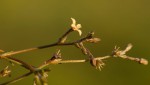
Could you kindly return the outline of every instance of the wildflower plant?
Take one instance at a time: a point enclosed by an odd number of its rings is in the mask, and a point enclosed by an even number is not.
[[[80,37],[82,34],[81,28],[81,24],[77,24],[75,19],[71,17],[72,23],[69,29],[55,42],[51,44],[36,47],[22,50],[7,52],[2,51],[4,50],[0,50],[0,59],[3,59],[14,64],[17,64],[21,66],[27,70],[30,71],[20,76],[6,82],[0,83],[0,85],[5,85],[17,82],[18,81],[29,76],[29,75],[34,74],[34,78],[33,85],[48,85],[47,76],[48,78],[48,72],[52,71],[51,70],[48,66],[54,64],[74,63],[82,63],[89,62],[89,64],[98,70],[103,70],[101,69],[105,66],[105,62],[104,64],[103,60],[113,58],[120,58],[133,61],[140,63],[138,64],[148,65],[148,60],[147,60],[143,58],[138,58],[132,57],[127,55],[127,53],[133,46],[132,44],[128,44],[126,48],[123,50],[119,49],[121,48],[116,46],[115,47],[111,54],[106,56],[101,56],[95,57],[88,48],[84,46],[84,43],[88,43],[86,42],[92,43],[96,43],[100,42],[100,38],[94,37],[94,32],[89,32],[85,37],[81,37],[80,39],[74,41],[68,42],[66,42],[67,38],[68,35],[76,30],[79,34]],[[31,51],[43,49],[52,47],[57,46],[70,46],[70,45],[74,46],[80,50],[87,57],[86,59],[78,60],[64,60],[62,56],[61,57],[61,53],[60,49],[55,52],[50,59],[46,60],[41,64],[38,66],[33,66],[23,61],[13,57],[12,56],[17,54],[24,53]],[[11,69],[7,65],[4,69],[0,69],[0,77],[4,77],[8,76],[11,77]]]

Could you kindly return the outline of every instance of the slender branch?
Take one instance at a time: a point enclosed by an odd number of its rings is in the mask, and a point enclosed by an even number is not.
[[[64,40],[67,36],[68,35],[73,31],[71,27],[69,30],[60,37],[58,41],[60,43],[62,43],[66,40]]]
[[[25,74],[14,79],[6,82],[5,83],[1,83],[0,85],[5,85],[13,83],[23,79],[27,77],[33,73],[31,72],[29,72]]]
[[[25,62],[15,58],[10,57],[6,57],[3,59],[5,59],[12,62],[17,64],[33,72],[36,70],[30,65]]]
[[[41,69],[49,65],[54,64],[60,64],[73,63],[83,63],[89,61],[89,59],[85,59],[77,60],[62,60],[60,61],[56,59],[57,60],[50,61],[39,66],[38,69]],[[95,59],[97,60],[101,60],[110,58],[112,56],[104,56],[102,57],[96,57]]]
[[[9,52],[7,54],[7,52],[3,54],[0,55],[0,58],[8,57],[13,55],[27,52],[35,50],[42,49],[54,46],[58,45],[55,43],[47,45],[46,45],[33,48],[26,49],[17,51]]]
[[[140,63],[138,64],[148,65],[148,60],[143,58],[138,58],[132,57],[125,55],[120,55],[122,56],[117,56],[124,59],[127,59],[133,61]]]
[[[83,59],[81,60],[65,60],[57,62],[55,63],[59,64],[72,63],[83,63],[89,61],[89,59]],[[97,60],[101,60],[110,58],[112,56],[103,56],[105,57],[100,57],[94,58]]]
[[[32,48],[26,49],[21,50],[12,52],[8,52],[0,55],[0,58],[7,57],[17,54],[23,53],[36,50],[41,49],[52,47],[58,45],[63,39],[65,37],[71,32],[74,30],[70,29],[67,31],[67,32],[62,35],[56,43],[54,43],[46,45],[36,47]],[[62,45],[61,43],[60,45]]]
[[[129,56],[126,55],[126,54],[130,49],[131,51],[132,46],[133,48],[132,44],[129,43],[125,49],[124,50],[120,50],[120,47],[116,47],[116,45],[111,56],[115,57],[119,57],[125,59],[132,60],[130,61],[135,61],[139,63],[144,65],[148,65],[148,60],[143,58],[137,58]]]
[[[80,39],[72,42],[62,43],[60,43],[58,42],[46,45],[36,47],[22,50],[9,52],[4,53],[0,55],[0,58],[8,57],[14,55],[23,53],[36,50],[47,48],[55,46],[60,46],[73,45],[76,43],[81,43],[79,42],[87,41],[85,40],[89,38],[89,36],[87,36],[85,37]]]

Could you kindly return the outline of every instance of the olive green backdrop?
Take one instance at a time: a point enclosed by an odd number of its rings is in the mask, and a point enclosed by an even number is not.
[[[57,40],[57,38],[67,30],[70,26],[71,22],[70,18],[72,17],[76,19],[78,23],[82,23],[82,30],[84,35],[90,31],[95,31],[95,36],[101,37],[102,41],[98,44],[86,44],[88,48],[92,51],[95,56],[102,56],[110,54],[113,49],[115,45],[121,46],[123,49],[128,43],[132,43],[134,46],[132,50],[127,55],[146,58],[150,60],[150,0],[0,0],[0,49],[7,51],[11,51],[38,46],[51,43]],[[54,65],[50,66],[52,70],[49,74],[48,80],[50,85],[150,85],[150,66],[144,66],[137,63],[126,60],[115,58],[117,59],[113,59],[105,60],[106,66],[100,71],[94,69],[89,63],[71,64]],[[20,59],[29,63],[36,66],[40,64],[45,60],[50,58],[57,49],[61,49],[63,58],[66,59],[82,59],[86,57],[77,49],[71,46],[66,47],[55,47],[42,50],[35,51],[27,53],[15,55],[14,57]],[[12,73],[12,78],[0,78],[0,83],[7,81],[20,75],[27,72],[24,68],[16,65],[15,67],[11,67],[13,72]],[[33,81],[33,74],[31,76],[24,79],[11,85],[31,85]],[[69,41],[79,38],[77,32],[70,34]],[[9,63],[0,59],[0,70]]]

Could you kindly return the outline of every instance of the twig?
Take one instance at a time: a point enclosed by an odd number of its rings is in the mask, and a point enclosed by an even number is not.
[[[66,41],[67,35],[69,35],[69,32],[70,34],[73,30],[71,28],[59,38],[58,42],[60,43],[64,43],[65,39]]]
[[[79,43],[85,41],[87,40],[85,39],[89,39],[90,36],[86,36],[86,37],[80,39],[76,41],[64,43],[61,43],[57,42],[52,44],[40,46],[38,47],[26,49],[17,51],[7,52],[0,55],[0,58],[8,57],[14,55],[23,53],[36,50],[47,48],[55,46],[61,46],[74,45],[75,43]]]
[[[9,57],[4,57],[4,59],[5,59],[12,62],[13,63],[15,63],[31,71],[32,72],[36,71],[35,70],[33,67],[25,62],[15,58]]]
[[[76,60],[62,60],[60,61],[56,59],[57,60],[50,61],[39,66],[38,69],[41,69],[49,65],[54,64],[60,64],[73,63],[82,63],[90,61],[90,59],[86,59]],[[110,58],[112,56],[104,56],[102,57],[97,57],[94,59],[98,60],[102,60]]]
[[[14,79],[6,82],[5,83],[1,83],[0,85],[5,85],[13,83],[23,79],[27,77],[33,73],[31,72],[29,72],[25,74]]]

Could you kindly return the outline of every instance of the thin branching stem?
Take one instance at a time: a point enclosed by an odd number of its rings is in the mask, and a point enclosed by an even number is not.
[[[41,69],[49,65],[54,64],[61,64],[74,63],[84,63],[89,61],[91,59],[82,59],[80,60],[66,60],[56,61],[58,60],[47,62],[49,63],[45,63],[39,66],[38,69]],[[102,57],[97,57],[94,59],[99,60],[107,59],[113,56],[104,56]]]
[[[90,52],[91,51],[84,46],[84,42],[88,42],[95,43],[99,42],[101,40],[99,38],[95,38],[93,37],[94,33],[95,32],[91,32],[86,36],[77,40],[70,42],[66,42],[67,37],[71,32],[76,31],[78,32],[81,37],[82,31],[79,29],[81,28],[81,24],[77,24],[75,19],[73,18],[71,18],[72,21],[71,28],[66,31],[57,41],[51,44],[45,45],[40,46],[26,49],[15,51],[7,52],[3,53],[1,52],[5,52],[4,51],[0,49],[0,52],[3,54],[0,54],[0,59],[4,59],[16,64],[20,65],[21,66],[30,71],[30,72],[27,73],[23,75],[12,80],[8,81],[4,83],[1,83],[0,85],[6,85],[12,83],[13,83],[22,79],[32,74],[36,75],[35,76],[34,84],[36,85],[40,85],[40,84],[44,85],[48,85],[47,80],[46,82],[48,74],[46,73],[50,71],[50,69],[46,69],[44,68],[50,65],[57,64],[78,63],[81,63],[90,62],[90,64],[96,68],[96,69],[101,70],[101,68],[106,64],[102,62],[104,61],[102,60],[107,59],[114,57],[125,59],[138,62],[139,63],[144,65],[148,65],[148,60],[147,60],[143,58],[137,58],[131,57],[127,55],[126,56],[126,51],[127,52],[132,48],[132,44],[128,44],[126,48],[123,50],[118,49],[121,47],[115,47],[111,55],[99,57],[96,57]],[[36,50],[48,48],[53,47],[55,46],[75,46],[79,49],[81,50],[84,55],[88,56],[89,57],[85,59],[75,60],[63,60],[63,58],[61,56],[60,50],[57,51],[51,58],[47,60],[42,64],[37,67],[35,66],[33,66],[23,61],[12,57],[12,56],[17,54],[24,53]],[[9,76],[11,72],[11,69],[10,71],[7,65],[1,72],[0,70],[0,76],[5,77],[5,76]]]
[[[14,83],[27,77],[33,73],[31,72],[29,72],[25,74],[14,79],[6,82],[5,83],[1,83],[0,85],[5,85],[9,84]]]
[[[69,35],[73,30],[71,28],[61,36],[58,41],[59,43],[63,43],[61,42],[64,41],[65,37],[66,39],[68,34]]]
[[[52,44],[40,46],[32,48],[30,48],[22,50],[9,52],[7,54],[7,52],[3,54],[0,55],[0,58],[8,57],[14,55],[28,52],[36,50],[43,49],[55,46],[61,46],[74,45],[75,43],[79,43],[84,41],[90,37],[85,36],[87,37],[85,37],[80,39],[76,41],[64,43],[61,43],[57,42]]]
[[[5,59],[12,62],[13,63],[17,64],[31,71],[32,72],[34,72],[36,70],[33,68],[34,67],[30,65],[25,62],[15,58],[11,57],[6,57],[3,59]]]

